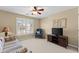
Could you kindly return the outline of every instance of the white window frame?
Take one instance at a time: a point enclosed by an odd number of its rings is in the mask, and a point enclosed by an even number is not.
[[[19,35],[24,35],[33,34],[34,32],[34,23],[33,19],[26,18],[28,19],[24,18],[16,18],[16,34]],[[29,24],[30,28],[30,29],[27,30],[28,25],[26,24]],[[17,25],[20,24],[22,26]]]

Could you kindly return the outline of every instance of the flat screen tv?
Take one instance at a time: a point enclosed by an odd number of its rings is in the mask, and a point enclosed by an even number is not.
[[[52,34],[56,35],[57,36],[61,35],[62,37],[63,35],[63,28],[52,28]]]

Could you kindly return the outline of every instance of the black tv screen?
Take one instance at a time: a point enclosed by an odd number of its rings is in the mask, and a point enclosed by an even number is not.
[[[57,35],[55,36],[63,35],[63,28],[52,28],[52,34]]]

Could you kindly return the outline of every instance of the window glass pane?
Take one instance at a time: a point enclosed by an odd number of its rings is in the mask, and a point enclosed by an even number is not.
[[[31,19],[17,18],[16,23],[16,34],[33,34],[34,30],[33,32],[33,20]]]

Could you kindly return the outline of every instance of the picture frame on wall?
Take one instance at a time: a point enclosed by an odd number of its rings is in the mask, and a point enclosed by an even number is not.
[[[61,22],[61,26],[62,28],[66,28],[67,26],[67,18],[63,18],[59,21]]]
[[[61,28],[61,23],[60,19],[58,19],[57,26],[59,28]]]
[[[58,21],[57,20],[53,20],[53,27],[58,27]]]
[[[63,18],[59,19],[55,19],[53,22],[53,27],[58,28],[66,28],[67,26],[67,18]]]

